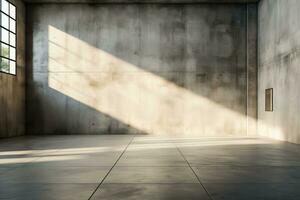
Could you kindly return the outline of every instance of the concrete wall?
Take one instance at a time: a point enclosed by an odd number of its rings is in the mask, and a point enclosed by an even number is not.
[[[182,4],[193,3],[256,3],[260,0],[24,0],[24,2],[29,3],[94,3],[92,4],[99,3],[146,3],[157,3],[162,4],[162,3],[166,4],[166,3],[170,4],[174,3],[178,4],[178,3]]]
[[[262,0],[259,5],[259,86],[258,90],[259,98],[258,102],[259,118],[262,123],[269,124],[270,129],[259,125],[259,134],[275,138],[280,139],[295,143],[300,143],[300,120],[299,116],[300,110],[300,92],[299,88],[300,82],[300,15],[300,1],[296,0]],[[266,88],[273,88],[274,96],[274,112],[264,112],[264,94]]]
[[[251,119],[256,117],[256,82],[250,86],[246,80],[256,78],[256,34],[255,30],[247,34],[248,25],[256,28],[256,5],[248,6],[244,4],[188,4],[184,5],[142,4],[32,4],[27,7],[30,12],[27,17],[27,43],[29,51],[27,59],[27,101],[27,130],[29,134],[77,134],[135,133],[189,135],[247,135],[247,111]],[[252,46],[251,50],[247,50],[247,46]]]
[[[21,1],[17,0],[11,0],[10,2],[14,3],[17,8],[17,74],[16,76],[0,73],[0,137],[5,137],[16,136],[24,134],[25,130],[25,6]]]

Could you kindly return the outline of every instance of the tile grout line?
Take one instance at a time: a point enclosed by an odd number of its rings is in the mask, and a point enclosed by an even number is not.
[[[187,163],[189,167],[193,173],[196,177],[198,181],[206,193],[210,200],[214,200],[213,199],[211,195],[205,187],[200,179],[197,175],[196,172],[195,172],[190,164],[183,154],[182,152],[176,144],[173,144],[177,147],[176,148],[180,154]]]
[[[117,163],[121,158],[128,148],[130,144],[131,144],[135,137],[134,135],[123,151],[113,165],[108,172],[101,181],[95,189],[88,199],[89,200],[91,199],[96,192],[100,187],[105,180],[111,172],[114,167],[115,167]]]

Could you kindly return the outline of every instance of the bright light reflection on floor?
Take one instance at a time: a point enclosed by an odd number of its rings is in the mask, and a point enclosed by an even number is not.
[[[53,162],[58,161],[77,160],[81,160],[85,159],[90,156],[97,154],[97,156],[101,156],[101,153],[114,152],[122,152],[125,148],[124,144],[119,146],[107,147],[95,147],[73,148],[66,148],[43,150],[33,150],[11,151],[4,151],[0,152],[0,156],[15,156],[19,155],[21,157],[7,158],[0,158],[0,165],[9,164],[19,164],[32,162],[36,163],[43,162]],[[223,138],[223,140],[219,138],[197,138],[199,139],[191,138],[167,138],[161,139],[153,137],[150,138],[146,137],[135,137],[137,138],[134,143],[131,144],[127,150],[128,152],[133,151],[157,150],[170,149],[175,149],[179,147],[200,147],[227,146],[240,146],[255,145],[272,144],[277,143],[277,141],[266,139],[257,139],[253,138],[249,139],[245,138],[232,138],[232,140],[229,138]],[[141,142],[147,142],[145,143],[139,143]]]

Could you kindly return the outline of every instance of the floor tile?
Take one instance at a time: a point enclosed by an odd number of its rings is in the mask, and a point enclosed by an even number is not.
[[[205,184],[204,185],[214,200],[299,200],[300,198],[300,190],[299,192],[300,185],[298,184],[241,184],[217,184]]]
[[[200,184],[103,184],[97,191],[93,196],[92,200],[142,200],[140,199],[147,200],[181,200],[185,199],[192,200],[209,200],[208,196]]]
[[[106,167],[50,167],[43,165],[39,166],[35,164],[34,165],[30,164],[29,166],[25,166],[21,167],[11,170],[6,173],[0,175],[0,180],[7,183],[99,183],[108,172],[110,168]]]
[[[104,182],[107,183],[198,183],[196,176],[193,174],[192,170],[188,167],[114,167],[113,169]]]
[[[147,150],[133,151],[127,150],[123,155],[119,161],[118,160],[117,166],[171,166],[184,166],[188,167],[188,164],[182,156],[178,151],[177,149],[171,149],[173,150],[168,149],[170,150]]]
[[[44,156],[33,162],[38,163],[44,163],[48,165],[49,166],[68,166],[81,167],[79,166],[86,167],[95,167],[99,166],[101,167],[105,166],[110,167],[114,165],[114,164],[118,159],[121,153],[116,152],[110,153],[105,152],[105,153],[90,154],[82,153],[73,153],[57,152],[52,154]]]
[[[150,166],[157,167],[166,167],[183,166],[188,167],[188,163],[181,157],[170,157],[172,156],[166,157],[168,156],[162,157],[164,156],[156,157],[136,157],[136,158],[128,156],[125,156],[121,158],[117,164],[117,166],[139,166],[152,167]]]
[[[11,167],[12,168],[8,167],[0,167],[0,174],[2,174],[6,173],[13,168]]]
[[[38,183],[39,184],[26,183],[28,184],[21,183],[9,184],[5,183],[0,183],[0,199],[11,200],[80,200],[87,200],[93,192],[97,187],[97,184],[44,184]]]
[[[194,170],[202,183],[284,183],[282,184],[291,183],[300,183],[300,168],[298,167],[248,167],[226,166],[209,166],[205,167],[193,167]]]

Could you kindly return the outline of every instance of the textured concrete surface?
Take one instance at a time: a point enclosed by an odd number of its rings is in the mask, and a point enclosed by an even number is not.
[[[258,48],[257,50],[258,40],[257,36],[258,32],[257,28],[258,22],[258,15],[257,4],[248,4],[247,9],[247,65],[247,117],[248,135],[257,135],[257,122],[256,124],[257,116],[257,98],[258,100],[257,91],[257,86],[258,80],[257,81],[258,74],[257,59]]]
[[[182,4],[191,3],[255,3],[259,1],[260,0],[24,0],[24,2],[31,3],[161,3],[159,4],[166,3],[184,3]]]
[[[259,98],[258,102],[259,120],[270,125],[270,127],[277,127],[282,130],[276,135],[272,130],[260,127],[259,130],[260,134],[271,137],[284,140],[295,143],[300,143],[300,120],[299,116],[300,108],[300,92],[298,86],[300,83],[300,71],[299,67],[300,61],[300,20],[299,22],[300,15],[298,11],[300,8],[300,2],[296,0],[290,0],[284,1],[262,0],[259,5],[259,85],[258,90]],[[273,97],[274,112],[265,112],[264,94],[266,88],[273,88],[274,98]]]
[[[16,76],[0,73],[0,137],[7,137],[20,135],[24,134],[25,130],[25,7],[22,1],[16,0],[10,1],[15,4],[17,8],[17,74]]]
[[[248,7],[244,4],[201,4],[193,5],[123,4],[95,5],[73,4],[32,4],[27,7],[32,11],[27,15],[28,29],[28,55],[27,82],[27,130],[29,134],[76,134],[127,133],[217,135],[247,135],[247,111],[252,119],[255,115],[255,88],[253,84],[247,87],[247,77],[254,82],[253,75],[256,71],[255,58],[246,49],[248,45],[255,50],[255,29],[248,34],[252,36],[247,38],[247,26],[254,27],[256,20],[256,8],[252,5]],[[255,70],[247,69],[247,65]]]
[[[274,140],[245,137],[207,138],[177,138],[121,135],[83,136],[70,135],[72,136],[53,136],[35,137],[29,136],[0,140],[0,199],[28,200],[43,199],[67,200],[76,199],[98,199],[105,200],[118,199],[127,200],[152,199],[159,200],[180,199],[251,200],[255,199],[262,200],[286,199],[295,200],[300,198],[300,146]]]

